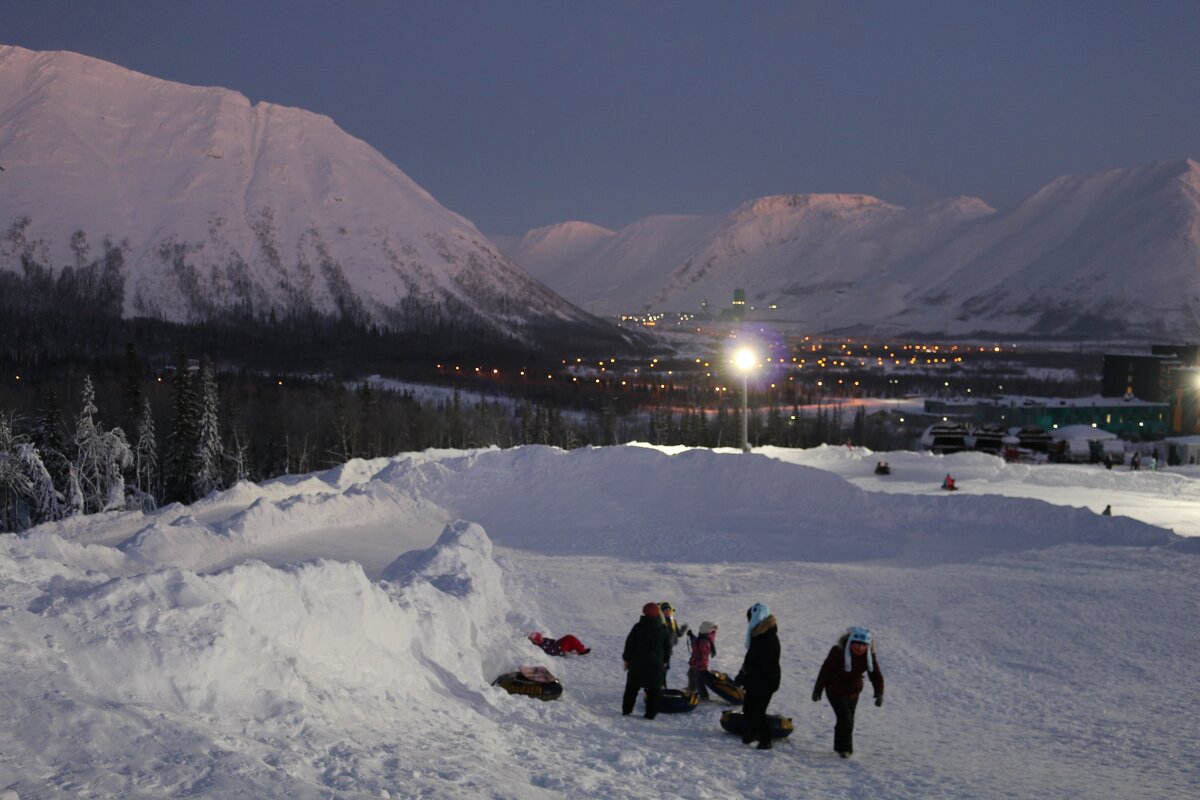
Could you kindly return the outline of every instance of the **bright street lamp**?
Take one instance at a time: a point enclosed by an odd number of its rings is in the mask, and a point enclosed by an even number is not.
[[[748,348],[744,347],[734,353],[734,366],[742,375],[743,390],[742,395],[743,399],[741,424],[742,442],[742,453],[749,453],[751,449],[748,439],[748,374],[756,366],[757,358],[753,351]]]

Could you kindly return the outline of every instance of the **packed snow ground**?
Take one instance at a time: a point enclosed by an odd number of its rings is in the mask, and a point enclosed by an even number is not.
[[[546,447],[411,454],[235,488],[186,507],[75,519],[0,541],[0,797],[96,797],[780,798],[1183,797],[1200,794],[1197,729],[1200,580],[1200,481],[1196,472],[1133,472],[1081,466],[1013,465],[973,453],[944,457],[843,448],[735,452],[622,446],[566,452]],[[683,716],[620,717],[621,643],[645,601],[670,600],[684,623],[719,623],[717,668],[734,673],[741,661],[745,608],[766,601],[779,619],[784,679],[770,710],[793,717],[796,732],[771,752],[753,751],[719,728],[716,702]],[[837,636],[852,623],[873,628],[888,686],[884,707],[860,705],[854,758],[844,762],[832,752],[832,711],[808,699],[819,664]],[[563,680],[564,697],[549,704],[503,693],[489,682],[520,664],[546,664]],[[557,636],[572,632],[593,648],[589,655],[552,660],[523,639],[533,629]],[[685,655],[675,653],[670,685],[685,681]],[[946,471],[957,477],[961,492],[936,489]],[[879,458],[890,461],[892,476],[872,475]]]

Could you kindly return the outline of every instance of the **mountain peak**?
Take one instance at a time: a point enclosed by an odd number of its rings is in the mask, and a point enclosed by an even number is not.
[[[252,104],[240,93],[161,80],[78,54],[0,46],[0,186],[0,268],[16,268],[23,256],[54,269],[118,257],[123,272],[125,313],[181,320],[204,318],[231,309],[256,312],[317,310],[404,325],[405,308],[438,307],[459,318],[514,333],[543,319],[593,325],[596,321],[540,285],[501,255],[469,221],[445,208],[381,154],[322,115],[271,103]]]
[[[734,212],[736,218],[741,219],[796,210],[808,210],[834,212],[853,212],[869,207],[894,207],[884,201],[870,195],[833,193],[835,194],[799,194],[767,196],[746,202]]]

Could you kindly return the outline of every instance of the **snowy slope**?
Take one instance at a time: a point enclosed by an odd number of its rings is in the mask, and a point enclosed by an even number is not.
[[[228,490],[187,507],[77,519],[0,539],[0,698],[8,724],[0,732],[0,787],[20,797],[477,797],[750,798],[1183,797],[1200,789],[1191,761],[1200,737],[1179,713],[1200,701],[1196,669],[1199,543],[1123,515],[1139,496],[1146,511],[1159,499],[1196,497],[1200,474],[1111,472],[1095,467],[1011,465],[982,456],[891,453],[889,482],[869,475],[876,454],[847,448],[737,452],[624,447],[563,451],[547,448],[409,454]],[[684,623],[719,623],[717,669],[737,671],[746,606],[767,601],[780,621],[784,679],[771,707],[792,717],[797,731],[769,754],[749,750],[718,728],[718,704],[653,721],[619,716],[621,643],[644,601],[671,599]],[[854,758],[844,762],[831,752],[832,712],[807,698],[818,666],[839,632],[852,623],[874,628],[889,688],[882,709],[861,703]],[[494,675],[523,663],[549,665],[567,687],[563,700],[545,704],[488,686]],[[523,640],[533,630],[579,636],[594,649],[588,656],[552,660]],[[964,491],[948,496],[935,487],[943,472],[953,471]],[[1175,529],[1200,535],[1194,499]],[[670,683],[683,682],[684,656],[675,653]],[[1114,504],[1114,518],[1094,513],[1099,496]],[[1036,490],[1052,501],[1021,499]]]
[[[356,308],[384,320],[407,298],[447,307],[452,314],[475,313],[494,324],[514,329],[542,316],[579,322],[587,316],[541,286],[503,257],[468,221],[444,207],[368,144],[343,132],[328,117],[268,103],[252,104],[238,92],[166,82],[69,52],[38,52],[0,45],[0,268],[17,269],[22,253],[60,269],[104,257],[106,238],[125,260],[125,312],[186,319],[246,305],[258,310],[314,307],[327,312]]]
[[[770,318],[797,321],[816,331],[849,328],[889,333],[908,331],[954,334],[975,332],[1092,335],[1161,336],[1200,325],[1200,164],[1181,160],[1093,175],[1060,177],[1011,210],[998,214],[977,198],[955,198],[907,210],[864,195],[797,195],[760,198],[722,217],[648,218],[595,242],[590,252],[573,240],[570,250],[544,232],[507,251],[519,263],[567,297],[587,307],[612,312],[644,309],[698,311],[704,299],[717,308],[728,307],[734,288],[744,288],[752,306],[779,305]],[[677,219],[688,222],[683,237]]]

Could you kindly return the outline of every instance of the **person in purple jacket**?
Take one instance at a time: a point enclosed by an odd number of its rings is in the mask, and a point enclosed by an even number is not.
[[[835,713],[834,750],[843,758],[847,758],[853,753],[853,733],[856,705],[864,687],[863,674],[867,675],[874,690],[875,706],[882,706],[884,691],[884,680],[878,660],[871,631],[863,627],[852,627],[841,637],[825,659],[812,692],[812,700],[819,703],[823,691]]]

